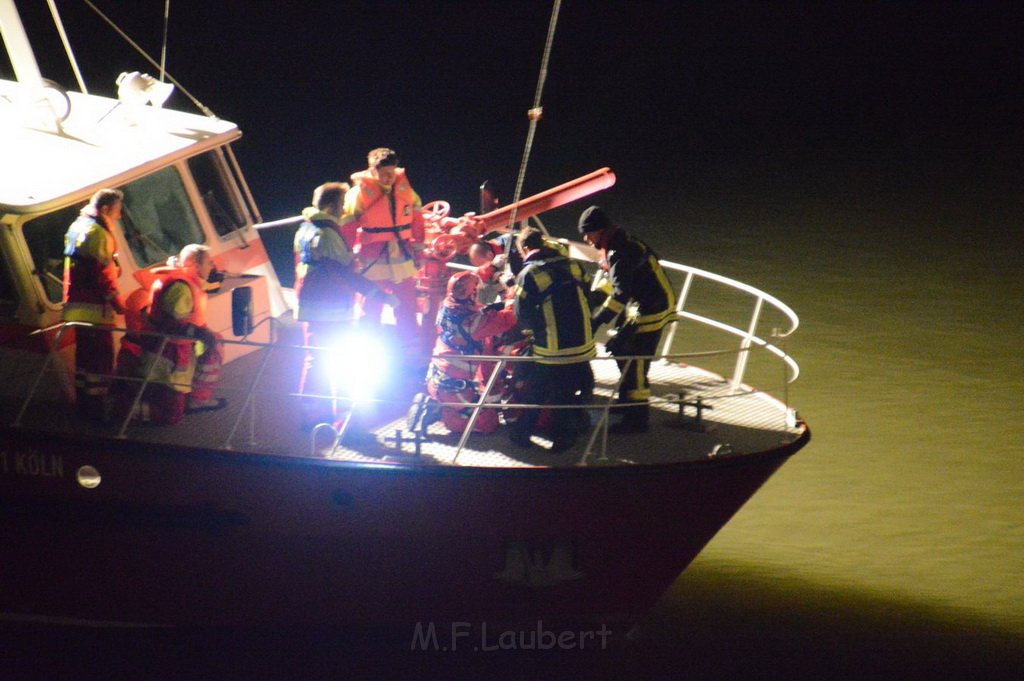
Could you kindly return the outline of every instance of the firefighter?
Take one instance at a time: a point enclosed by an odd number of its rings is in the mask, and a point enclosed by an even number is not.
[[[114,342],[111,330],[116,326],[116,315],[124,314],[125,307],[117,286],[120,273],[113,230],[122,215],[123,194],[120,190],[107,188],[97,191],[75,221],[70,226],[65,235],[63,293],[64,304],[63,319],[68,322],[87,322],[93,326],[75,326],[75,359],[76,403],[79,413],[90,418],[104,419],[107,414],[108,394],[114,367]]]
[[[482,307],[477,299],[480,279],[474,272],[465,271],[454,274],[449,280],[446,297],[437,316],[437,339],[427,377],[427,393],[434,399],[442,403],[461,402],[467,407],[446,406],[441,408],[441,420],[450,431],[460,433],[464,431],[473,409],[495,368],[492,364],[462,359],[470,355],[488,355],[496,353],[495,338],[513,328],[516,323],[514,312],[500,302]],[[491,433],[498,427],[498,410],[487,408],[480,411],[474,426],[474,432]],[[492,402],[498,403],[500,395],[495,390]]]
[[[159,425],[177,424],[185,414],[219,410],[227,406],[227,399],[212,397],[220,376],[222,361],[219,336],[206,326],[207,283],[216,269],[208,247],[191,243],[184,247],[179,256],[170,260],[167,266],[154,269],[155,279],[150,288],[149,303],[142,315],[142,333],[126,335],[119,358],[118,373],[149,380],[134,417],[141,421]],[[118,397],[125,413],[140,385],[136,382],[124,382]]]
[[[397,331],[404,342],[414,346],[418,343],[416,276],[423,248],[424,230],[421,199],[411,186],[403,168],[398,167],[399,160],[396,152],[387,148],[377,148],[368,153],[368,168],[352,175],[353,186],[345,195],[340,231],[358,256],[362,274],[385,291],[394,294],[401,303],[395,314]],[[383,302],[378,298],[367,298],[363,304],[363,317],[371,323],[379,323]]]
[[[648,246],[615,225],[599,206],[590,206],[581,215],[577,226],[585,242],[602,251],[611,292],[593,313],[592,328],[595,332],[603,324],[614,321],[616,326],[613,338],[609,343],[609,350],[617,357],[655,355],[664,327],[674,319],[675,293],[656,255]],[[648,377],[650,361],[645,359],[617,360],[620,372],[627,371],[621,383],[618,402],[627,406],[621,410],[623,419],[609,428],[609,432],[622,433],[644,432],[648,429],[650,388]],[[627,308],[632,301],[636,306]]]
[[[594,384],[592,369],[589,362],[596,354],[592,333],[588,300],[589,276],[581,266],[547,244],[542,233],[531,227],[519,233],[516,245],[524,266],[516,278],[515,314],[520,324],[532,333],[530,350],[535,362],[521,366],[527,373],[521,401],[528,404],[584,405],[590,403]],[[572,447],[581,428],[589,419],[584,409],[556,409],[552,411],[553,427],[551,452],[563,451]],[[532,447],[531,437],[539,414],[538,409],[527,409],[512,426],[510,436],[513,443],[522,447]]]
[[[297,319],[304,322],[305,346],[329,347],[352,324],[356,291],[370,299],[380,299],[397,309],[399,302],[395,296],[388,294],[357,272],[354,256],[338,230],[345,194],[350,187],[344,182],[329,182],[315,188],[311,206],[303,210],[303,220],[294,238],[296,277],[295,288],[298,302]],[[299,383],[299,393],[324,396],[335,394],[322,352],[307,351]],[[334,400],[321,397],[303,399],[303,427],[308,430],[320,423],[333,423],[338,420]]]

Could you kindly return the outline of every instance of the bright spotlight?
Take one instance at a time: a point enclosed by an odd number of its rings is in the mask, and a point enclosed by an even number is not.
[[[121,72],[116,81],[118,88],[118,98],[122,103],[144,105],[148,103],[157,108],[161,108],[175,88],[172,84],[159,81],[149,75],[136,72]]]
[[[354,331],[339,338],[328,347],[325,365],[337,394],[357,401],[372,397],[377,388],[382,384],[391,367],[391,358],[386,344],[379,338],[370,333]]]

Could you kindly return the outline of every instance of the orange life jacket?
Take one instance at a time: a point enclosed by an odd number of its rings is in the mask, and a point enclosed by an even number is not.
[[[181,268],[175,267],[160,267],[152,271],[155,276],[151,289],[150,318],[159,326],[166,324],[192,324],[198,326],[206,326],[206,306],[208,297],[202,281],[195,275]],[[189,286],[193,302],[192,310],[187,318],[179,319],[170,318],[169,314],[163,309],[162,300],[163,293],[176,281],[182,281]]]
[[[195,275],[181,268],[168,266],[151,269],[151,273],[154,277],[150,292],[149,315],[144,319],[143,330],[179,335],[187,333],[189,325],[205,326],[207,295],[203,287],[203,282]],[[161,337],[144,334],[137,339],[141,350],[140,366],[144,376],[155,382],[168,383],[176,392],[190,393],[197,366],[195,341],[188,338],[168,339],[161,353],[157,354],[161,346]],[[184,318],[177,318],[164,308],[164,296],[173,284],[180,281],[189,287],[193,302],[192,309]]]
[[[404,169],[397,169],[395,180],[390,193],[384,192],[381,186],[368,170],[353,174],[352,179],[359,192],[355,217],[358,222],[357,241],[361,244],[400,240],[410,240],[414,238],[413,225],[415,215],[419,208],[419,200],[406,177]]]

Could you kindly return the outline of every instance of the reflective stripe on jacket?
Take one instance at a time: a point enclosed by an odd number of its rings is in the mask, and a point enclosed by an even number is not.
[[[120,269],[117,261],[116,242],[113,235],[107,227],[95,217],[83,211],[69,228],[65,236],[64,291],[65,304],[63,314],[64,321],[79,321],[97,324],[114,324],[115,312],[110,302],[118,296],[118,280]]]
[[[517,319],[533,333],[532,350],[540,363],[555,363],[547,360],[572,358],[589,359],[596,355],[590,320],[591,316],[586,294],[589,287],[589,276],[579,264],[547,248],[529,253],[517,278],[515,312]]]
[[[144,330],[164,334],[182,336],[191,335],[195,327],[205,327],[207,295],[199,278],[183,269],[175,267],[161,267],[152,271],[156,278],[151,286],[149,313],[144,324]],[[196,366],[197,347],[195,341],[189,338],[168,338],[162,353],[157,354],[163,340],[160,336],[142,334],[140,344],[142,349],[141,360],[143,375],[153,381],[170,383],[174,390],[186,393],[191,392]]]
[[[601,323],[609,322],[624,311],[629,302],[635,301],[638,307],[637,332],[648,332],[659,331],[674,318],[676,299],[675,292],[655,253],[645,243],[621,230],[617,230],[610,238],[606,251],[609,278],[613,291],[594,313],[594,319]]]
[[[314,208],[308,208],[302,212],[306,218],[297,231],[293,242],[296,264],[296,276],[295,289],[298,302],[297,319],[305,321],[338,322],[351,320],[354,303],[354,292],[368,294],[377,287],[355,271],[355,258],[337,230],[337,222],[333,217]]]

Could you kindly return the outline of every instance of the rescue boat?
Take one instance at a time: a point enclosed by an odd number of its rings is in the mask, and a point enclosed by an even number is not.
[[[0,149],[21,162],[0,164],[0,585],[0,611],[5,619],[109,625],[348,625],[440,622],[514,623],[573,622],[629,623],[642,615],[765,481],[810,439],[810,431],[787,399],[800,368],[782,346],[800,322],[785,303],[747,284],[682,264],[663,262],[679,291],[676,317],[652,366],[652,427],[647,434],[609,435],[620,371],[606,351],[593,361],[598,387],[587,411],[592,428],[570,452],[514,448],[504,435],[454,434],[422,417],[427,406],[406,376],[387,381],[393,357],[340,354],[340,373],[352,390],[322,397],[370,413],[370,437],[347,445],[342,423],[301,430],[296,385],[303,352],[288,300],[260,235],[290,223],[263,223],[230,146],[241,134],[233,122],[159,107],[162,86],[144,73],[122,74],[119,99],[70,91],[41,79],[11,0],[0,0],[0,26],[19,81],[0,80]],[[73,326],[60,322],[63,233],[92,193],[103,186],[125,191],[124,217],[115,234],[121,255],[123,293],[146,283],[148,272],[187,243],[205,243],[228,279],[209,299],[208,324],[225,338],[226,364],[219,389],[229,407],[165,427],[82,420],[70,404]],[[473,238],[506,228],[510,217],[538,222],[542,212],[611,187],[615,174],[606,167],[511,205],[457,218],[443,201],[427,204],[429,257],[420,276],[424,325],[428,334],[444,282]],[[478,403],[460,405],[475,417],[482,409],[530,409],[501,393],[501,380],[522,357],[478,357],[498,366]],[[572,256],[593,266],[598,255],[583,243],[563,242]],[[697,328],[714,338],[710,350],[696,351]],[[387,342],[361,337],[359,347],[387,349]]]

